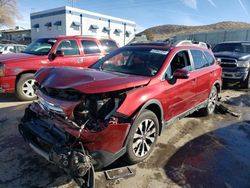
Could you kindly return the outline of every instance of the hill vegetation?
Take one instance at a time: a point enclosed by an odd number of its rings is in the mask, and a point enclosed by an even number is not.
[[[142,34],[145,34],[149,40],[159,40],[166,39],[172,36],[174,36],[180,34],[189,33],[208,32],[218,30],[236,29],[245,28],[250,28],[250,24],[249,23],[237,22],[228,21],[226,22],[221,22],[213,24],[208,25],[196,26],[175,25],[163,25],[149,28],[143,31]]]

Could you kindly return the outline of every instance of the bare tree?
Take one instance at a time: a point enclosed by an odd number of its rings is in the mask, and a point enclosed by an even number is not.
[[[15,24],[15,20],[20,17],[19,16],[19,15],[17,7],[17,0],[0,0],[0,27],[5,26],[9,27],[13,27]]]

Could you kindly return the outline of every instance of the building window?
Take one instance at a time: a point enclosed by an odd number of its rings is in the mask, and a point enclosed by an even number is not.
[[[102,32],[107,33],[109,34],[111,29],[108,27],[104,27],[102,31]]]
[[[39,26],[40,28],[39,24],[35,24],[31,27],[37,32],[39,32]]]
[[[90,25],[89,30],[93,32],[93,33],[97,33],[97,30],[100,28],[96,25]]]
[[[119,35],[123,32],[122,31],[121,29],[115,29],[114,34],[118,36],[121,36]]]
[[[75,30],[79,31],[80,29],[80,22],[72,22],[71,27]]]
[[[133,33],[129,31],[126,31],[125,35],[127,36],[125,37],[131,37],[129,36]]]
[[[62,22],[61,21],[57,21],[53,24],[56,26],[56,30],[60,30],[58,31],[62,30]]]
[[[47,27],[47,30],[50,31],[52,30],[52,23],[50,22],[47,23],[43,26]]]

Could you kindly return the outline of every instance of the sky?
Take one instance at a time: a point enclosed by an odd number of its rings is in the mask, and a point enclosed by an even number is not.
[[[108,15],[135,21],[137,25],[137,31],[141,31],[149,27],[167,24],[189,25],[205,25],[223,21],[238,21],[250,23],[250,0],[126,0],[73,0],[73,7],[79,8]],[[18,7],[21,15],[19,20],[17,20],[16,25],[26,28],[30,28],[30,13],[63,6],[72,6],[72,0],[18,0]]]

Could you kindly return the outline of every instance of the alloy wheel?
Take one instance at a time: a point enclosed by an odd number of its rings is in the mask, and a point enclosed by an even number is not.
[[[153,120],[149,119],[144,119],[139,125],[134,135],[133,140],[133,146],[132,144],[134,154],[138,157],[144,157],[150,150],[153,143],[155,142],[157,134],[156,131],[156,125]]]
[[[217,101],[218,96],[217,95],[217,90],[215,89],[214,88],[210,94],[208,101],[208,109],[209,113],[212,113],[215,109]]]
[[[35,91],[33,87],[35,83],[35,80],[33,79],[29,79],[23,83],[22,90],[25,96],[30,97],[28,98],[32,98],[36,96]]]

